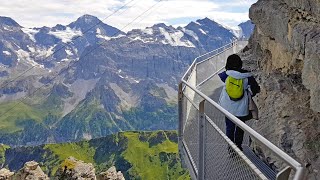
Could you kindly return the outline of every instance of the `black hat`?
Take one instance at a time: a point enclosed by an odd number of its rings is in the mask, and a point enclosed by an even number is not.
[[[240,70],[242,67],[242,61],[240,57],[236,54],[233,54],[231,55],[227,58],[226,67],[225,66],[226,70]]]

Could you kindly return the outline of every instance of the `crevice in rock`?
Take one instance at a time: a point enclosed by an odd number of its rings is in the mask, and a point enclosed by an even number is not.
[[[305,56],[306,46],[306,42],[307,34],[305,34],[304,37],[303,50],[303,54],[302,52],[303,56]]]

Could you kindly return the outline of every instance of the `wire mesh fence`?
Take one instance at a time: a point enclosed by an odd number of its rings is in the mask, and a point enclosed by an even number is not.
[[[192,158],[193,164],[194,162],[196,172],[195,173],[195,174],[199,173],[197,172],[199,161],[199,123],[198,119],[199,113],[196,106],[194,106],[194,104],[186,98],[187,100],[187,107],[190,107],[187,113],[188,113],[183,129],[184,135],[183,137],[186,144],[186,148],[188,148],[188,152],[189,151]]]
[[[226,135],[225,114],[214,102],[219,102],[219,97],[223,84],[217,75],[218,72],[222,70],[226,59],[229,55],[238,51],[246,45],[246,42],[237,42],[236,46],[233,44],[224,47],[196,59],[183,78],[182,81],[184,85],[179,92],[183,95],[179,104],[181,108],[180,121],[180,136],[182,140],[184,149],[187,153],[187,158],[191,164],[189,170],[193,169],[194,179],[276,179],[278,174],[284,170],[290,169],[297,169],[297,171],[292,171],[290,178],[298,179],[302,179],[304,169],[300,164],[273,145],[272,145],[265,139],[262,140],[256,132],[255,133],[240,124],[240,126],[245,132],[241,151]],[[198,104],[203,101],[206,98],[203,111]],[[253,120],[245,122],[252,127]],[[283,176],[285,180],[289,176]],[[238,120],[231,120],[237,122]]]
[[[240,179],[267,179],[254,165],[249,166],[250,162],[246,161],[243,154],[238,152],[240,151],[234,144],[233,148],[228,142],[229,140],[224,132],[226,128],[220,129],[219,126],[224,127],[224,115],[217,110],[213,110],[216,112],[212,119],[206,115],[205,133],[206,137],[205,149],[205,158],[206,156],[205,165],[206,169],[205,173],[206,177],[205,179]],[[218,124],[214,123],[218,121]]]

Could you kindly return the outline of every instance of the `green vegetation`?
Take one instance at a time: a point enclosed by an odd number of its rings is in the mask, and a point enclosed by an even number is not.
[[[94,158],[95,151],[94,147],[90,147],[88,141],[81,141],[83,142],[71,143],[55,144],[51,144],[45,145],[44,149],[48,149],[49,150],[53,153],[58,156],[61,161],[71,156],[75,157],[77,159],[82,160],[86,162],[94,163]]]
[[[124,117],[131,125],[137,129],[146,129],[146,127],[150,127],[151,128],[147,130],[157,130],[161,128],[162,129],[169,130],[178,128],[177,127],[177,121],[178,117],[177,112],[177,105],[171,106],[173,105],[166,105],[162,107],[150,110],[146,108],[133,108],[128,111],[123,112]]]
[[[6,150],[10,148],[9,146],[2,144],[0,144],[0,166],[5,163],[5,154]]]
[[[140,134],[132,132],[129,132],[124,135],[128,138],[128,147],[123,153],[124,158],[134,166],[130,170],[134,174],[138,174],[141,179],[178,179],[182,175],[187,176],[186,172],[181,167],[177,154],[178,154],[177,143],[171,141],[167,138],[163,141],[154,146],[150,147],[150,143],[149,140],[145,142],[141,142],[139,139]],[[166,133],[162,131],[158,131],[150,133],[150,137],[155,136],[166,136]]]
[[[117,170],[121,171],[127,179],[190,179],[188,172],[182,168],[178,154],[177,135],[176,131],[155,131],[151,132],[124,132],[118,133],[102,138],[86,141],[58,144],[51,144],[33,147],[29,147],[11,148],[9,153],[11,156],[6,158],[12,159],[5,165],[15,168],[10,170],[16,170],[20,169],[24,162],[35,160],[40,163],[43,170],[50,176],[54,176],[58,168],[62,166],[67,166],[69,169],[73,167],[72,163],[64,160],[71,156],[72,156],[87,163],[92,163],[95,167],[97,173],[107,170],[110,166],[115,165]],[[2,152],[6,151],[7,146],[6,146]],[[19,166],[14,165],[19,164]]]
[[[28,105],[20,102],[12,102],[10,103],[1,104],[0,107],[0,115],[1,113],[0,122],[0,131],[3,132],[10,133],[18,131],[22,129],[23,129],[23,121],[28,119],[32,119],[40,123],[43,118],[44,118],[44,114],[39,110],[35,109]]]

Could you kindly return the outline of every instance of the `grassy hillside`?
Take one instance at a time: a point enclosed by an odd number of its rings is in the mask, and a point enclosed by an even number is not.
[[[5,165],[11,170],[17,170],[21,168],[25,162],[34,160],[40,163],[43,170],[52,177],[66,158],[72,156],[85,162],[93,163],[96,168],[96,172],[106,171],[110,166],[115,165],[118,170],[122,172],[127,179],[190,179],[187,171],[181,167],[181,165],[178,153],[177,139],[177,135],[176,131],[155,131],[151,132],[122,132],[102,138],[79,142],[58,144],[51,144],[33,147],[24,147],[5,149]]]
[[[9,146],[2,144],[0,144],[0,167],[2,167],[2,166],[5,162],[5,154],[6,150],[10,148]]]
[[[30,106],[23,103],[15,102],[10,103],[0,104],[0,114],[2,115],[0,118],[0,122],[1,122],[0,126],[0,130],[3,132],[7,132],[8,133],[18,131],[22,129],[23,125],[23,121],[28,119],[32,119],[36,121],[39,121],[44,118],[41,112]],[[14,109],[14,112],[12,112],[12,109]]]

